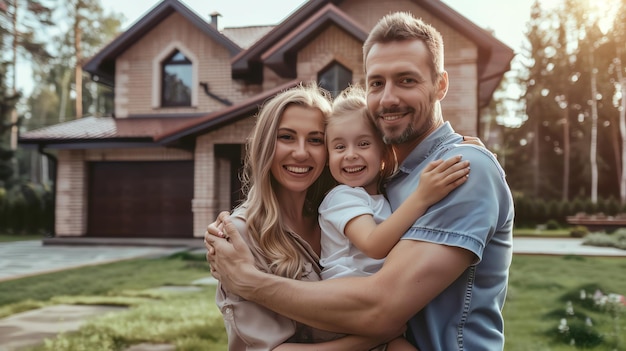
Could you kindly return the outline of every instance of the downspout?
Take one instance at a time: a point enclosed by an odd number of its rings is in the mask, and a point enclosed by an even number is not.
[[[54,174],[52,178],[52,225],[49,231],[46,235],[48,237],[56,237],[55,227],[56,229],[56,192],[57,192],[58,160],[56,156],[52,154],[45,151],[44,150],[43,144],[38,144],[38,152],[43,155],[46,156],[50,163],[54,168]]]

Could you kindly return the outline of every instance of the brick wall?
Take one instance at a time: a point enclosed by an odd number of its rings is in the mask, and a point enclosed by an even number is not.
[[[353,72],[353,83],[359,83],[364,84],[362,52],[362,43],[351,35],[334,25],[331,25],[298,52],[297,67],[298,78],[306,81],[311,80],[317,80],[318,73],[335,60]]]
[[[215,154],[215,144],[244,144],[254,127],[254,117],[249,117],[215,131],[199,136],[196,141],[194,172],[194,198],[192,204],[192,210],[194,214],[194,236],[199,237],[204,236],[206,226],[214,220],[220,211],[229,210],[230,202],[230,165]]]
[[[85,150],[60,150],[58,154],[56,196],[55,227],[55,231],[58,236],[80,236],[86,233],[86,207],[87,202],[85,168],[84,156]]]
[[[230,54],[225,48],[218,44],[178,13],[173,13],[117,58],[116,65],[115,98],[115,117],[126,117],[133,115],[187,113],[202,113],[214,111],[228,107],[206,95],[202,87],[197,84],[208,81],[211,92],[220,97],[226,98],[235,104],[251,96],[249,90],[231,78]],[[193,91],[195,104],[190,107],[180,107],[160,108],[160,61],[170,54],[174,49],[178,49],[191,59],[195,58]],[[157,97],[156,106],[153,95],[153,89],[156,89]]]

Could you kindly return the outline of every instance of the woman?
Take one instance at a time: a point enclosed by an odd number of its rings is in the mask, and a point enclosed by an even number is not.
[[[301,85],[279,94],[261,108],[256,125],[248,142],[243,183],[246,199],[232,214],[232,220],[253,253],[257,265],[261,270],[293,279],[308,280],[319,280],[321,270],[318,262],[321,249],[320,241],[321,233],[317,218],[317,209],[324,195],[334,184],[326,166],[327,152],[324,141],[325,119],[331,111],[331,104],[327,95],[314,85]],[[328,350],[366,350],[383,342],[364,337],[340,335],[314,329],[279,315],[255,303],[247,301],[218,285],[216,301],[223,315],[228,336],[229,350],[304,350],[308,348]]]

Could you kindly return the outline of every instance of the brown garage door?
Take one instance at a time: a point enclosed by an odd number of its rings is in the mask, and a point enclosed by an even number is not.
[[[191,208],[193,193],[193,163],[189,161],[170,161],[166,162],[93,162],[89,164],[88,221],[87,235],[102,237],[147,237],[190,238],[193,234],[193,218]]]

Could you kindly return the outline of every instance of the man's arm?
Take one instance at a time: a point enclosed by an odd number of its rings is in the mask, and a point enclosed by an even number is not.
[[[368,277],[340,278],[317,282],[307,282],[284,278],[260,272],[254,267],[251,254],[225,214],[219,216],[225,225],[224,230],[230,241],[211,235],[205,237],[209,249],[208,258],[217,278],[230,290],[245,298],[260,304],[287,317],[318,328],[351,334],[387,337],[396,335],[410,318],[462,274],[475,258],[471,252],[459,248],[411,240],[401,240],[389,254],[382,269],[377,273]]]

